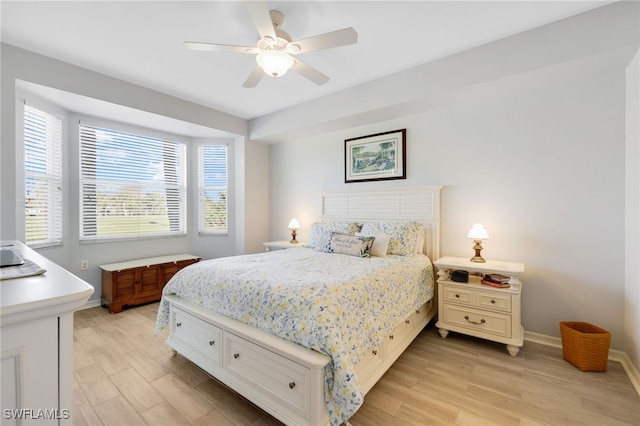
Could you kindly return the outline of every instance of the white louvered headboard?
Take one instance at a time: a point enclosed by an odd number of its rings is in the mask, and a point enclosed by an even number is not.
[[[322,220],[343,220],[361,222],[385,220],[413,220],[423,224],[425,235],[424,253],[433,261],[439,259],[440,238],[440,185],[399,188],[374,191],[350,192],[328,192],[322,193]]]

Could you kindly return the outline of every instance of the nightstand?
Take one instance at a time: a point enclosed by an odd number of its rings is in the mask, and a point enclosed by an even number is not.
[[[264,242],[265,251],[270,251],[286,249],[295,248],[308,247],[308,244],[304,242],[298,242],[297,244],[293,244],[286,240],[278,241]]]
[[[511,356],[516,356],[523,344],[524,329],[521,324],[521,294],[522,284],[518,277],[524,273],[524,264],[489,260],[484,263],[471,262],[468,258],[444,257],[434,262],[438,270],[438,320],[436,324],[442,337],[446,338],[450,331],[461,333],[506,344],[506,348]],[[494,273],[509,276],[510,288],[496,288],[481,284],[481,274]],[[469,282],[455,282],[451,280],[451,273],[455,269],[469,272]]]

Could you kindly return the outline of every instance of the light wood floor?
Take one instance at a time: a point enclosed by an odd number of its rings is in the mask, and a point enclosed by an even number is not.
[[[365,403],[350,421],[353,426],[392,425],[640,425],[640,399],[619,363],[609,361],[607,373],[584,373],[562,359],[561,350],[527,342],[517,357],[509,357],[503,345],[452,333],[445,340],[438,336],[436,327],[426,328],[366,397]],[[279,425],[277,421],[213,379],[181,356],[173,356],[165,343],[166,331],[158,337],[152,336],[158,303],[154,303],[111,315],[103,308],[92,308],[75,313],[74,425]]]

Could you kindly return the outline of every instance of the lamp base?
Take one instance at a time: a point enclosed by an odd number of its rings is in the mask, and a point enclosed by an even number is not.
[[[296,244],[299,242],[296,239],[296,231],[294,228],[292,231],[292,239],[288,242],[292,244]]]
[[[482,248],[481,244],[482,240],[474,240],[475,245],[474,245],[473,249],[475,250],[475,255],[469,260],[472,262],[480,263],[484,263],[486,262],[484,258],[483,259],[480,253],[481,253]]]

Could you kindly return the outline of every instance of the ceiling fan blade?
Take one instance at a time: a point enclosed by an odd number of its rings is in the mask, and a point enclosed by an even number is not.
[[[244,46],[227,45],[210,43],[196,42],[184,41],[184,47],[190,50],[201,51],[229,52],[241,53],[254,54],[260,52],[256,47]]]
[[[253,22],[255,27],[261,38],[269,37],[275,41],[277,38],[273,25],[269,10],[265,1],[245,1],[245,5]]]
[[[357,42],[358,36],[357,32],[351,27],[339,30],[314,36],[291,43],[300,47],[300,53],[306,53],[319,50],[342,46],[353,44]]]
[[[250,88],[256,87],[262,78],[264,74],[263,70],[260,66],[256,66],[254,69],[245,81],[241,87]]]
[[[318,85],[322,85],[328,82],[330,78],[316,69],[308,65],[296,58],[295,63],[291,69],[299,74],[304,77]]]

